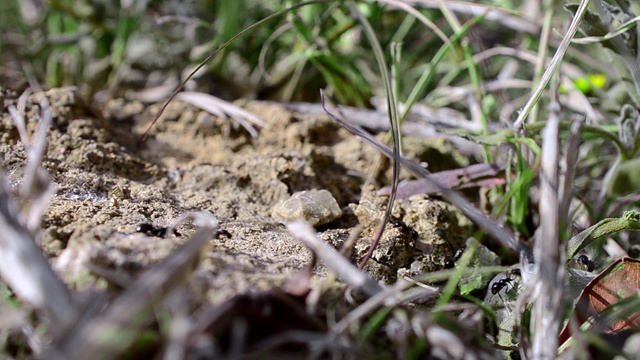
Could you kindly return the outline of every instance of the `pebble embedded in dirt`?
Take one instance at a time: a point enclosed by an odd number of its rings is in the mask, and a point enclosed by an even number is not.
[[[294,193],[291,197],[274,207],[272,215],[275,220],[284,224],[297,220],[304,220],[313,226],[317,226],[327,224],[335,220],[341,216],[342,212],[337,202],[328,190],[310,190],[308,191],[302,191]]]

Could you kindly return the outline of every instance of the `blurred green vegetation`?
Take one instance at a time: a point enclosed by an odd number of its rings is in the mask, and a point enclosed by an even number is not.
[[[143,90],[165,87],[153,101],[161,101],[204,59],[241,31],[274,13],[299,2],[291,0],[281,1],[248,0],[230,1],[196,0],[188,2],[167,0],[132,1],[120,0],[6,0],[0,4],[0,73],[10,85],[17,86],[10,79],[25,79],[20,76],[27,63],[38,80],[48,87],[77,85],[82,94],[99,102]],[[357,6],[374,28],[375,35],[385,52],[385,61],[393,76],[393,86],[398,102],[409,107],[417,104],[432,109],[446,108],[462,118],[471,119],[485,135],[491,126],[503,126],[514,120],[534,88],[563,35],[558,31],[566,25],[570,13],[559,3],[541,1],[538,15],[531,15],[526,1],[484,0],[449,9],[434,3],[428,6],[395,8],[393,0],[359,2]],[[306,6],[264,23],[224,49],[186,86],[231,100],[242,97],[286,101],[319,101],[319,89],[324,89],[341,104],[368,107],[375,106],[374,98],[386,96],[372,48],[359,24],[343,1],[327,1]],[[605,52],[599,43],[577,44],[570,47],[558,72],[562,101],[566,105],[562,120],[569,120],[587,113],[609,127],[624,104],[634,103],[624,66],[619,67],[620,74],[610,68],[610,59],[621,53],[607,40],[603,45],[614,50],[614,54]],[[509,170],[514,174],[505,191],[496,193],[495,217],[505,211],[510,223],[520,232],[528,235],[529,191],[536,173],[522,152],[521,145],[538,152],[536,138],[508,142],[516,147]],[[545,120],[549,96],[542,96],[528,121]],[[599,33],[591,34],[588,21],[582,35],[605,35],[604,24],[597,24]],[[484,155],[487,162],[493,159],[495,151],[487,148]],[[631,22],[622,35],[628,37],[635,29]],[[547,42],[540,36],[544,29],[550,34]],[[402,109],[400,119],[408,113]]]
[[[11,54],[9,59],[29,62],[38,78],[48,87],[76,84],[86,96],[104,92],[100,98],[122,95],[127,89],[140,89],[155,86],[169,79],[181,79],[184,72],[242,29],[295,2],[291,1],[271,2],[254,0],[177,2],[164,0],[128,2],[115,0],[49,0],[41,7],[30,1],[8,0],[3,5],[0,31],[7,41],[3,41],[3,51]],[[340,2],[329,2],[305,7],[284,17],[268,22],[228,48],[207,66],[207,73],[198,75],[203,90],[232,97],[254,97],[281,100],[318,100],[318,88],[325,88],[343,104],[370,106],[371,95],[383,95],[372,51],[363,39],[360,27]],[[441,39],[403,11],[390,9],[374,2],[359,5],[375,28],[380,42],[386,49],[393,43],[402,43],[397,82],[402,99],[408,97],[416,81],[427,71],[431,71],[429,61],[443,44]],[[464,72],[458,75],[464,59],[462,51],[458,49],[449,53],[437,70],[451,85],[464,81]],[[481,30],[472,30],[478,46],[485,47],[499,41],[509,42],[520,35],[514,33],[500,33],[495,24],[477,24]],[[453,35],[439,9],[424,9],[420,12],[448,36]],[[481,68],[487,78],[499,69],[500,64],[493,62]],[[434,76],[421,92],[422,96],[437,85]],[[11,63],[12,70],[21,71],[18,63]]]
[[[259,0],[222,1],[202,0],[183,2],[165,0],[143,1],[99,0],[48,0],[43,3],[32,0],[6,0],[0,6],[0,30],[3,67],[15,72],[22,71],[18,61],[30,63],[37,78],[48,86],[77,85],[86,96],[101,93],[100,99],[121,95],[127,90],[149,88],[170,80],[182,79],[185,72],[238,32],[284,7],[297,3],[293,1],[274,2]],[[318,88],[326,88],[342,104],[370,106],[370,97],[384,95],[372,52],[362,35],[361,28],[341,1],[329,1],[302,8],[285,16],[266,23],[226,49],[208,65],[205,72],[197,76],[199,89],[229,98],[245,97],[281,100],[318,100]],[[466,112],[465,94],[450,91],[452,87],[470,87],[479,95],[482,82],[497,79],[513,55],[489,56],[477,61],[471,57],[486,50],[507,48],[536,53],[540,44],[539,33],[506,26],[499,21],[491,21],[462,12],[455,20],[438,8],[414,9],[435,27],[431,30],[418,19],[404,11],[374,1],[361,3],[360,7],[374,27],[383,49],[389,49],[392,44],[400,44],[395,80],[400,102],[412,97],[434,107],[449,106]],[[526,95],[530,89],[520,84],[484,92],[481,97],[482,113],[486,118],[498,119],[505,116],[497,104]],[[523,1],[487,1],[477,5],[504,9],[503,15],[537,30],[536,24],[527,22]],[[569,53],[568,59],[588,66],[573,75],[576,81],[601,74],[597,62],[586,62],[581,53]],[[534,64],[524,62],[517,69],[514,77],[522,80],[534,78]],[[457,28],[456,22],[473,25],[468,29]],[[447,48],[442,37],[451,38],[452,49]],[[598,96],[599,87],[585,89]],[[557,6],[558,15],[568,14]],[[434,33],[435,28],[442,32],[441,37]],[[425,82],[415,88],[421,78]]]

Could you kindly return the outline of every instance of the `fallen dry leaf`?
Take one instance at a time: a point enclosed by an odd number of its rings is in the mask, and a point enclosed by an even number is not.
[[[588,284],[581,294],[575,309],[575,314],[577,321],[581,324],[590,321],[593,325],[596,319],[601,312],[610,306],[617,303],[626,298],[637,295],[640,290],[640,261],[625,257],[614,262],[605,270]],[[624,330],[636,330],[640,329],[640,312],[636,312],[632,315],[615,321],[608,325],[603,333],[614,334]],[[560,335],[560,341],[564,343],[571,335],[571,331],[567,324]]]

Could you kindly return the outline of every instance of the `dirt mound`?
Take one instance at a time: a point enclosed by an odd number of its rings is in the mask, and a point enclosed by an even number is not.
[[[309,252],[289,235],[285,228],[271,217],[272,208],[298,190],[328,189],[344,212],[341,218],[319,229],[321,237],[336,247],[340,247],[356,224],[362,223],[364,231],[357,245],[354,260],[363,255],[377,227],[387,199],[375,196],[373,190],[389,180],[390,171],[382,172],[361,196],[361,191],[371,166],[378,161],[378,154],[324,116],[311,116],[286,110],[281,106],[257,102],[237,103],[267,123],[254,138],[233,120],[220,118],[178,101],[172,103],[145,140],[140,138],[161,106],[114,100],[98,111],[83,102],[75,88],[48,90],[47,96],[54,114],[44,165],[56,187],[56,192],[42,222],[41,246],[67,282],[80,289],[90,286],[106,286],[105,281],[90,272],[86,266],[90,263],[131,275],[164,258],[194,230],[185,225],[163,238],[135,230],[138,225],[148,223],[155,227],[166,227],[182,214],[192,211],[210,211],[229,234],[212,240],[213,245],[197,273],[193,288],[197,295],[215,303],[252,288],[281,284],[284,279],[309,261]],[[369,269],[379,279],[390,282],[400,275],[440,268],[464,240],[468,223],[449,205],[425,196],[415,196],[399,203],[393,214],[407,227],[390,227]],[[17,102],[13,94],[5,94],[5,107],[0,124],[2,165],[14,188],[21,180],[26,154],[17,129],[6,107]],[[29,98],[26,105],[27,130],[32,134],[38,124],[39,108],[35,99]],[[407,153],[425,152],[425,141],[406,139]]]

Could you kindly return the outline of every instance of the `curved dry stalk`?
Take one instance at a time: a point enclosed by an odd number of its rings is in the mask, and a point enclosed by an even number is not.
[[[399,161],[401,152],[400,145],[400,125],[398,109],[393,89],[381,45],[377,38],[371,25],[362,13],[355,2],[353,0],[349,2],[349,8],[352,15],[358,19],[369,42],[371,44],[384,86],[386,97],[387,110],[389,118],[393,147],[393,151],[391,155],[393,175],[392,176],[392,191],[389,197],[386,209],[380,225],[375,237],[369,249],[359,264],[360,269],[364,268],[366,264],[371,257],[385,230],[388,221],[392,212],[397,190],[399,179],[400,166]],[[324,104],[324,95],[321,91],[321,95]]]
[[[455,191],[442,184],[431,176],[430,172],[423,168],[418,164],[404,157],[400,156],[399,163],[408,170],[417,176],[426,179],[439,189],[444,198],[460,209],[462,213],[479,226],[484,229],[503,246],[511,251],[524,254],[530,256],[530,249],[525,245],[516,241],[512,234],[498,225],[461,195]],[[347,130],[369,144],[388,157],[394,156],[394,152],[385,145],[378,141],[359,127],[353,125],[346,121],[338,109],[332,112],[326,106],[324,102],[324,96],[322,96],[323,106],[327,114]]]

